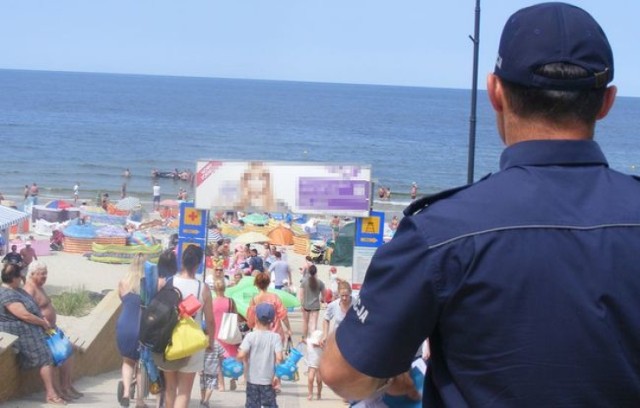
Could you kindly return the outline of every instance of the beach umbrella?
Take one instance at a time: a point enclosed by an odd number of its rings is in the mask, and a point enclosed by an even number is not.
[[[245,224],[249,224],[261,226],[267,225],[269,222],[269,218],[267,215],[258,213],[253,213],[246,216],[241,219]]]
[[[141,206],[141,203],[139,198],[129,196],[124,198],[120,200],[116,203],[116,208],[119,210],[126,211],[130,211],[137,208]]]
[[[254,286],[254,277],[243,277],[239,283],[226,289],[224,295],[234,300],[239,314],[246,318],[246,314],[251,300],[259,292],[257,287]],[[285,291],[277,289],[269,289],[268,292],[276,294],[280,299],[286,308],[300,307],[300,303],[297,297]]]
[[[267,242],[271,239],[269,237],[263,234],[253,231],[242,234],[235,238],[233,242],[236,246],[238,244],[242,244],[261,243]]]
[[[172,199],[165,199],[161,201],[160,201],[159,205],[163,207],[179,207],[180,203],[176,200]]]
[[[45,206],[46,208],[55,209],[64,209],[73,207],[73,204],[70,203],[64,200],[51,200],[53,201],[49,201]]]

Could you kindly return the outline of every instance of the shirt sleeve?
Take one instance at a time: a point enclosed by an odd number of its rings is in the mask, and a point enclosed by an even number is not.
[[[327,307],[324,318],[325,320],[330,322],[334,317],[335,305],[335,301],[332,301]]]
[[[248,333],[244,338],[241,343],[239,347],[240,350],[244,352],[249,352],[251,348],[251,343],[252,333]]]
[[[0,306],[5,307],[10,304],[15,303],[22,303],[20,296],[15,290],[2,288],[1,290],[0,288]]]
[[[432,331],[439,312],[437,286],[439,276],[437,263],[430,260],[431,255],[424,231],[416,225],[412,217],[405,217],[393,239],[377,249],[367,270],[359,296],[336,331],[337,344],[343,356],[355,369],[368,376],[379,378],[387,378],[400,374],[408,369],[420,344]]]
[[[274,303],[276,315],[278,319],[278,320],[282,321],[286,318],[288,313],[282,302],[279,297],[276,296],[278,295],[274,295],[275,300]]]

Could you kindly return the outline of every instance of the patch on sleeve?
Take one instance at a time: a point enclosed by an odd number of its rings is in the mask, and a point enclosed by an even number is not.
[[[362,302],[360,298],[358,298],[356,302],[353,303],[352,307],[355,312],[357,316],[359,321],[363,324],[364,324],[368,316],[369,312],[366,308],[364,304]]]

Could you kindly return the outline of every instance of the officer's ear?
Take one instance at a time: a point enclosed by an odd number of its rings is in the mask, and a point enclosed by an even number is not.
[[[606,88],[605,92],[602,105],[596,117],[596,121],[602,119],[607,116],[608,113],[612,107],[614,103],[617,92],[617,87],[613,85]]]
[[[504,90],[501,82],[498,77],[494,73],[490,73],[487,78],[487,90],[490,102],[494,110],[498,113],[502,113],[504,109]]]

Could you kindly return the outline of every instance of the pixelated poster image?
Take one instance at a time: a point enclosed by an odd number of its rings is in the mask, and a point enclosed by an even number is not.
[[[196,164],[196,189],[195,206],[200,209],[223,210],[232,210],[248,212],[285,212],[315,214],[328,214],[357,217],[368,216],[371,204],[371,167],[367,165],[315,164],[286,162],[200,160]]]

